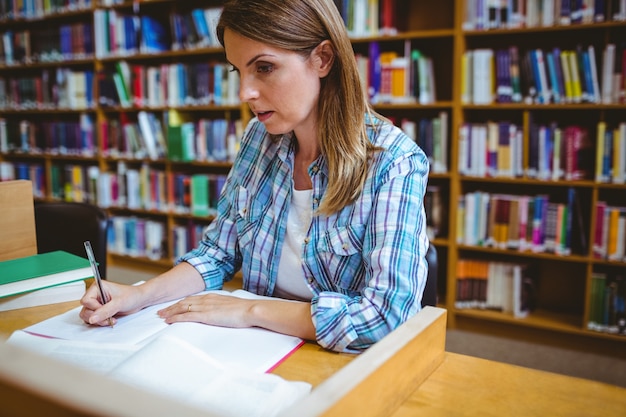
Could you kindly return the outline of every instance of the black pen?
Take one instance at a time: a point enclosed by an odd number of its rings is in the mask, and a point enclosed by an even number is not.
[[[85,241],[84,245],[94,276],[97,286],[99,290],[101,301],[103,305],[109,301],[104,291],[101,278],[99,272],[93,251],[91,246],[90,241]],[[108,321],[111,328],[115,327],[114,326],[111,318],[109,316]]]

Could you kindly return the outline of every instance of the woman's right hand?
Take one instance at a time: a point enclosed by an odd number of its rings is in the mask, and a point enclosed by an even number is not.
[[[100,299],[99,291],[96,283],[90,286],[80,301],[83,306],[78,316],[86,323],[91,325],[106,326],[113,325],[116,321],[115,316],[130,314],[140,310],[142,307],[140,304],[140,289],[136,286],[125,285],[107,281],[102,281],[103,290],[110,301],[103,305]]]

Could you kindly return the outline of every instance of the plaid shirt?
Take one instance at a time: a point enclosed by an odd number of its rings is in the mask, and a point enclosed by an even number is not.
[[[328,183],[327,164],[323,154],[309,166],[309,173],[313,186],[311,203],[314,215],[302,248],[303,271],[312,292],[311,310],[317,341],[321,346],[337,351],[359,351],[375,343],[420,310],[421,300],[427,276],[426,254],[428,246],[423,199],[426,188],[429,164],[424,152],[396,126],[376,120],[378,130],[368,127],[369,140],[386,150],[375,154],[363,191],[353,203],[331,215],[315,215]],[[218,215],[208,228],[199,246],[179,259],[193,265],[203,276],[207,289],[217,289],[237,271],[242,269],[244,289],[260,295],[273,295],[291,198],[294,146],[291,133],[284,135],[277,141],[272,140],[261,123],[254,118],[246,128],[238,154],[226,182],[218,204]]]

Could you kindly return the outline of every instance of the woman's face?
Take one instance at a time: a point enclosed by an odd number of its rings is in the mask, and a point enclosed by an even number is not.
[[[297,137],[301,138],[300,132],[310,134],[316,132],[317,108],[320,90],[320,78],[327,74],[323,57],[315,51],[309,58],[304,58],[294,52],[274,47],[246,38],[227,28],[224,35],[225,50],[228,61],[240,75],[240,99],[248,104],[252,112],[265,126],[270,134],[281,134],[295,131]]]

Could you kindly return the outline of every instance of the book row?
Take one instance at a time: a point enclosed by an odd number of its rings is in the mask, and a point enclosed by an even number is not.
[[[108,251],[112,253],[133,257],[144,257],[153,260],[160,260],[167,257],[167,252],[166,226],[165,222],[131,216],[113,216],[110,220],[110,225],[108,235]]]
[[[419,145],[429,158],[432,173],[444,173],[448,172],[449,114],[445,111],[440,111],[436,117],[430,118],[421,118],[417,120],[412,120],[405,118],[399,121],[390,116],[390,120],[401,127],[401,129]]]
[[[621,0],[487,0],[465,0],[463,30],[476,30],[507,29],[529,27],[544,27],[562,25],[585,24],[609,21],[621,21],[626,20],[626,2]]]
[[[239,146],[239,139],[242,133],[242,120],[212,119],[202,118],[195,120],[182,116],[175,110],[165,111],[163,121],[152,112],[139,111],[137,121],[132,120],[123,112],[118,119],[110,119],[103,121],[99,124],[99,132],[101,140],[101,150],[104,157],[140,159],[149,158],[154,160],[165,158],[177,162],[213,162],[218,161],[222,162],[233,161]]]
[[[2,42],[0,42],[0,65],[20,65],[41,62],[60,62],[66,60],[74,60],[85,59],[93,57],[94,51],[93,26],[89,23],[75,23],[71,24],[64,24],[57,28],[46,28],[39,30],[7,31],[2,33]]]
[[[591,277],[591,290],[589,313],[589,319],[586,327],[590,330],[607,333],[626,335],[626,277],[620,273],[610,273],[594,271]]]
[[[177,162],[224,162],[233,161],[239,147],[239,139],[242,133],[242,120],[212,119],[202,118],[198,120],[183,117],[175,110],[165,112],[164,121],[153,112],[139,111],[135,119],[122,112],[118,118],[106,119],[98,123],[98,133],[100,137],[100,147],[97,146],[96,133],[93,114],[80,114],[78,121],[69,121],[23,120],[0,118],[0,154],[34,154],[78,156],[90,158],[100,154],[105,157],[135,159],[149,159],[154,160],[167,159]]]
[[[607,43],[602,50],[598,50],[592,45],[570,49],[555,47],[551,49],[543,49],[539,48],[522,51],[516,46],[498,49],[482,48],[464,51],[462,58],[462,76],[461,99],[464,104],[520,103],[547,104],[582,103],[613,104],[626,102],[626,49],[621,45]]]
[[[186,13],[176,12],[169,13],[169,17],[162,18],[146,14],[138,15],[129,13],[125,13],[115,9],[98,9],[94,11],[95,51],[96,57],[100,58],[122,56],[139,53],[148,54],[186,49],[194,49],[220,46],[215,33],[215,26],[221,13],[222,7],[209,7],[207,8],[195,8]]]
[[[342,16],[349,35],[353,38],[386,35],[396,35],[399,29],[397,20],[399,11],[397,9],[398,3],[394,0],[335,0],[335,3]]]
[[[604,201],[598,201],[595,208],[596,224],[594,235],[593,248],[593,254],[594,258],[607,260],[611,261],[626,262],[626,207],[611,205]]]
[[[34,198],[86,202],[105,208],[111,207],[153,211],[164,213],[188,214],[201,217],[214,215],[219,196],[226,180],[226,176],[222,174],[192,174],[175,172],[171,173],[142,164],[138,167],[130,167],[119,161],[116,172],[103,172],[95,165],[88,166],[74,164],[52,165],[50,172],[50,193],[47,192],[47,180],[43,164],[0,162],[0,181],[7,181],[17,179],[24,179],[32,181]]]
[[[89,70],[83,71],[66,68],[42,69],[41,75],[8,77],[0,76],[0,110],[31,110],[35,109],[46,110],[59,109],[83,110],[93,108],[95,104],[94,97],[94,72]]]
[[[10,20],[15,19],[38,19],[50,15],[80,10],[89,10],[92,6],[92,0],[42,0],[0,0],[0,19],[6,19]]]
[[[78,121],[21,120],[0,118],[0,153],[27,153],[31,154],[44,153],[55,155],[70,155],[88,157],[93,157],[97,152],[97,148],[94,133],[94,127],[93,114],[81,113]]]
[[[455,307],[459,309],[488,309],[512,315],[517,318],[524,318],[535,308],[534,303],[536,273],[534,268],[525,264],[489,261],[474,259],[458,259],[456,266],[456,278],[457,282]]]
[[[99,92],[99,105],[104,106],[121,106],[125,108],[136,107],[192,106],[204,105],[231,106],[239,105],[239,77],[236,72],[228,70],[227,64],[219,62],[175,63],[154,65],[130,64],[123,60],[115,63],[113,68],[108,68],[98,72],[97,77]]]
[[[177,259],[181,256],[198,246],[198,244],[202,237],[205,229],[208,224],[206,223],[200,223],[190,220],[185,224],[175,224],[172,228],[172,235],[173,259]]]
[[[409,103],[430,104],[437,100],[433,59],[417,49],[413,48],[409,40],[405,41],[403,54],[390,50],[382,50],[379,42],[373,41],[368,44],[368,55],[356,53],[357,63],[364,88],[371,103],[376,104],[390,103],[395,104]]]
[[[500,194],[477,191],[464,194],[459,197],[457,212],[457,242],[464,245],[490,247],[520,251],[530,251],[536,253],[551,253],[559,255],[586,254],[588,245],[588,235],[579,197],[575,188],[569,187],[566,201],[562,202],[551,201],[547,194],[527,195]]]
[[[506,121],[479,123],[463,122],[459,128],[459,146],[458,173],[467,176],[499,178],[526,178],[550,181],[569,180],[585,180],[594,179],[598,182],[621,184],[626,183],[626,122],[620,122],[615,126],[603,121],[597,123],[594,142],[592,133],[585,127],[576,125],[560,126],[556,121],[549,124],[536,123],[531,116],[528,134],[528,141],[525,145],[521,126]]]

